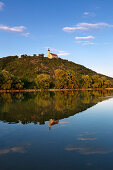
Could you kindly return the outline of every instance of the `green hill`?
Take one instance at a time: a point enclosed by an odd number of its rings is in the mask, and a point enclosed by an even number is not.
[[[32,88],[41,88],[45,89],[54,88],[60,89],[65,88],[69,89],[82,88],[101,88],[112,87],[113,85],[113,78],[99,74],[94,71],[83,66],[72,62],[70,61],[59,58],[48,59],[48,58],[43,56],[43,54],[38,55],[40,56],[33,55],[33,56],[22,55],[20,59],[18,56],[11,56],[0,58],[0,73],[1,71],[0,78],[0,89],[11,89]]]
[[[59,58],[57,59],[49,59],[46,57],[40,56],[42,55],[36,56],[28,56],[24,55],[20,58],[17,56],[11,56],[0,58],[0,71],[5,69],[5,70],[10,72],[12,74],[20,78],[25,77],[27,77],[31,82],[35,77],[36,79],[37,74],[46,73],[51,75],[52,76],[54,75],[54,71],[59,68],[63,70],[73,70],[78,78],[79,78],[83,75],[87,75],[91,76],[92,75],[97,74],[96,72],[81,65],[74,63],[70,61]],[[113,78],[106,76],[107,78],[113,82]],[[100,76],[102,76],[104,75],[98,74]]]

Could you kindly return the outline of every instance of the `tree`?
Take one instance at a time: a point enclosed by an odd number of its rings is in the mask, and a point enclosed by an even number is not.
[[[103,86],[101,87],[105,88],[112,87],[113,85],[111,81],[106,79],[105,75],[104,77],[103,75],[101,78],[103,81]]]
[[[75,72],[72,70],[67,70],[65,74],[66,84],[68,89],[74,89],[78,88],[79,84],[77,79],[75,75]]]
[[[55,88],[62,89],[66,89],[64,88],[69,89],[73,89],[78,88],[79,83],[78,82],[77,77],[76,79],[75,72],[73,70],[69,70],[65,71],[60,69],[56,69],[58,70],[55,70]]]
[[[56,69],[58,70],[55,70],[55,88],[61,89],[66,88],[66,82],[65,71],[60,69]]]
[[[0,89],[6,90],[15,89],[22,89],[23,88],[23,84],[24,84],[21,80],[8,72],[9,71],[3,70],[0,74]]]
[[[86,88],[90,88],[92,84],[92,79],[87,75],[82,75],[82,87]]]
[[[113,85],[110,80],[106,80],[104,83],[104,87],[107,88],[113,87],[111,86]]]
[[[95,88],[99,88],[100,83],[99,80],[99,76],[97,75],[93,75],[92,78],[92,87]]]
[[[41,74],[37,75],[37,78],[35,80],[37,87],[37,88],[42,89],[49,89],[51,84],[51,79],[50,75],[46,74]]]
[[[14,76],[12,79],[12,88],[15,89],[22,89],[24,84],[21,80]]]
[[[4,70],[0,73],[0,88],[4,90],[11,89],[12,79],[13,75],[11,75],[8,71]]]
[[[31,89],[36,87],[36,83],[35,80],[29,81],[29,79],[25,76],[21,78],[21,82],[23,82],[23,88],[27,89]]]

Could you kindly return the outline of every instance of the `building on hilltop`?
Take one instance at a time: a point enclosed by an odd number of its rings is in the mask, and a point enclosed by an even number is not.
[[[56,54],[50,53],[50,49],[48,49],[48,58],[50,59],[54,58],[58,58],[58,55]]]

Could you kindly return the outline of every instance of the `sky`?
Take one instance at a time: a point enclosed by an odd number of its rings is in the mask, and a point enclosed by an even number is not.
[[[51,52],[58,54],[62,58],[85,66],[97,72],[113,77],[113,13],[113,0],[0,0],[0,57],[4,57],[8,56],[26,54],[30,55],[35,54],[44,53],[47,57],[47,52],[48,46],[51,50]]]

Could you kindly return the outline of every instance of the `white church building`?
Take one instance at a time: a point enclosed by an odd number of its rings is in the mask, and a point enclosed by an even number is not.
[[[48,49],[48,58],[50,59],[54,58],[58,58],[58,55],[56,54],[50,53],[50,49]]]

